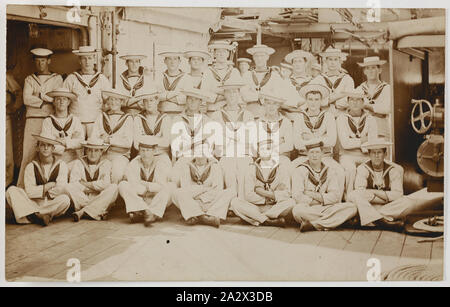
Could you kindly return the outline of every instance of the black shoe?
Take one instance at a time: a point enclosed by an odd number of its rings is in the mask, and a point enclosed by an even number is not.
[[[74,222],[79,222],[81,219],[83,215],[83,212],[77,211],[75,212],[73,212],[72,215]]]
[[[220,227],[220,218],[212,216],[206,215],[202,215],[200,218],[201,222],[207,225],[212,226],[218,228]]]
[[[286,223],[285,219],[282,217],[280,218],[272,219],[268,219],[261,225],[272,226],[281,227],[285,227]]]
[[[380,228],[384,230],[386,230],[398,232],[402,233],[404,232],[405,222],[402,220],[389,221],[383,218],[374,222],[375,225]]]
[[[306,232],[315,230],[314,226],[308,221],[304,221],[304,219],[300,224],[300,229],[299,227],[300,232]]]
[[[343,224],[342,225],[343,228],[353,228],[351,229],[359,228],[360,226],[360,220],[358,216],[356,216],[347,221]]]

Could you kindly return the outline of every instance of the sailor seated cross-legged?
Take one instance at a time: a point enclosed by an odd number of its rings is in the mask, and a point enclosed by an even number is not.
[[[102,139],[89,139],[82,142],[86,155],[80,158],[74,162],[70,175],[67,190],[74,204],[75,211],[73,214],[74,221],[78,222],[86,214],[91,218],[95,220],[100,220],[105,219],[109,210],[116,200],[118,195],[118,189],[117,184],[111,183],[111,162],[103,157],[103,153],[107,150],[108,145],[104,143]]]
[[[45,135],[41,133],[41,135],[32,135],[38,140],[38,151],[34,159],[25,167],[24,181],[25,187],[24,189],[12,186],[6,191],[6,196],[7,202],[12,209],[17,223],[22,224],[33,222],[47,226],[53,218],[64,214],[68,209],[70,205],[70,198],[65,194],[68,177],[68,170],[66,164],[62,161],[57,159],[53,154],[55,147],[59,142],[51,135]]]
[[[106,100],[105,107],[106,112],[101,113],[97,118],[94,124],[91,137],[103,139],[109,146],[106,153],[106,158],[112,162],[112,170],[111,179],[113,183],[118,184],[122,179],[126,168],[129,162],[130,152],[133,141],[133,120],[132,116],[121,111],[121,107],[123,103],[128,97],[121,92],[113,89],[108,91],[103,91],[103,94]]]
[[[285,226],[285,219],[290,213],[296,202],[291,198],[290,189],[291,185],[289,172],[286,166],[280,165],[277,160],[273,149],[274,145],[270,139],[262,140],[258,143],[258,150],[259,158],[248,166],[245,171],[245,199],[234,198],[231,203],[231,208],[235,214],[245,221],[256,226],[260,225],[281,226]]]
[[[235,189],[239,197],[244,197],[244,173],[242,170],[252,161],[253,151],[250,144],[250,140],[251,136],[246,137],[247,128],[252,124],[253,116],[245,107],[240,96],[240,89],[245,85],[239,80],[228,79],[221,87],[226,100],[226,104],[222,109],[211,114],[210,116],[212,120],[221,124],[223,133],[223,145],[216,145],[216,150],[220,152],[221,157],[219,163],[223,172],[226,187]],[[256,132],[256,125],[254,125],[255,130]]]
[[[194,144],[194,158],[191,158],[182,168],[182,172],[180,188],[175,191],[173,195],[173,202],[179,208],[184,219],[188,224],[192,225],[199,222],[216,227],[220,227],[220,220],[226,219],[231,200],[235,196],[235,192],[231,189],[224,189],[223,177],[221,169],[216,160],[212,155],[210,145],[205,141]]]
[[[307,107],[300,115],[298,120],[294,121],[293,135],[294,141],[294,146],[300,156],[292,162],[292,166],[295,168],[307,160],[307,152],[305,146],[319,138],[323,143],[323,153],[322,162],[335,170],[338,176],[338,181],[340,193],[339,200],[340,201],[344,192],[345,182],[345,173],[343,167],[333,159],[333,149],[336,143],[337,136],[336,129],[336,121],[333,115],[328,111],[322,109],[322,101],[328,98],[329,92],[327,88],[321,85],[311,83],[301,88],[300,95],[305,98]]]
[[[318,230],[331,229],[339,226],[356,215],[357,209],[355,205],[351,203],[340,203],[338,177],[332,167],[329,167],[322,163],[323,145],[322,141],[318,140],[306,145],[308,160],[298,166],[294,172],[292,178],[292,195],[297,204],[293,209],[292,213],[295,220],[300,223],[300,231],[307,231],[314,228]]]
[[[356,171],[355,186],[355,190],[349,194],[348,200],[357,205],[360,219],[362,226],[369,226],[373,224],[384,227],[400,229],[404,226],[402,220],[394,221],[400,217],[397,212],[402,212],[403,210],[398,211],[400,205],[396,201],[402,198],[403,194],[403,168],[396,164],[385,160],[388,147],[392,144],[381,137],[369,140],[361,146],[369,151],[369,160],[359,165]],[[409,206],[409,202],[404,202],[401,206]]]
[[[155,152],[159,143],[158,137],[153,136],[142,136],[139,142],[139,155],[130,162],[125,174],[126,179],[119,184],[119,190],[121,197],[125,200],[126,211],[130,218],[131,222],[136,222],[139,215],[144,216],[144,225],[148,226],[157,220],[162,218],[165,212],[166,208],[170,203],[171,199],[171,188],[168,182],[169,171],[167,167],[164,163],[158,163],[155,157]]]
[[[169,156],[171,133],[171,120],[170,116],[159,111],[158,108],[161,93],[154,87],[146,87],[142,90],[142,94],[136,97],[142,107],[143,111],[134,117],[134,147],[138,152],[141,137],[150,135],[156,137],[158,141],[158,145],[155,154],[158,163],[165,163],[168,168],[171,169],[172,163]]]
[[[59,88],[46,94],[49,96],[54,98],[53,102],[55,111],[55,114],[50,116],[45,119],[42,126],[42,130],[44,134],[51,135],[57,139],[61,144],[55,145],[55,151],[54,153],[68,165],[69,169],[71,168],[71,162],[78,158],[77,150],[81,149],[81,143],[85,138],[85,131],[80,119],[73,115],[68,113],[68,109],[71,102],[76,99],[76,95],[75,95],[65,88]]]
[[[357,90],[348,93],[348,109],[345,113],[341,113],[336,120],[340,148],[339,153],[339,162],[345,170],[346,196],[354,189],[354,184],[356,173],[356,167],[362,163],[368,160],[369,157],[366,149],[360,146],[369,140],[377,137],[377,125],[376,121],[369,113],[364,111],[364,92]]]

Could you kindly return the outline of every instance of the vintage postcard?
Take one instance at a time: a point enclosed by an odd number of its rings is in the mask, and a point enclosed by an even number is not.
[[[6,63],[5,145],[5,268],[6,282],[251,281],[345,281],[444,281],[444,188],[445,64],[446,8],[383,8],[375,3],[360,8],[244,7],[163,7],[150,4],[103,6],[93,1],[71,1],[65,5],[44,4],[5,4],[6,31],[3,55]]]

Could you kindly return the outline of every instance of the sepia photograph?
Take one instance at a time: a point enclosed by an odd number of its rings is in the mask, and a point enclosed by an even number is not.
[[[5,86],[4,155],[4,278],[6,283],[161,282],[201,281],[336,282],[444,281],[444,183],[446,8],[384,8],[370,2],[360,8],[252,7],[193,7],[157,6],[144,2],[138,6],[101,6],[94,1],[72,1],[62,4],[6,4],[3,13],[6,27],[3,52],[6,68]],[[189,293],[182,293],[179,300],[189,301]]]

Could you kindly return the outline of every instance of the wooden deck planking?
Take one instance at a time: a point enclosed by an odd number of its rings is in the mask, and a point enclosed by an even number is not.
[[[433,261],[438,260],[443,260],[444,258],[444,241],[442,240],[440,241],[436,241],[432,242],[431,260]]]
[[[428,264],[431,257],[432,246],[432,242],[428,242],[418,243],[417,241],[421,237],[406,236],[400,258],[399,265],[414,264]]]
[[[378,239],[381,234],[381,230],[361,230],[357,229],[359,230],[355,230],[353,235],[348,243],[344,248],[344,250],[349,251],[356,252],[365,253],[370,255],[371,254]]]
[[[266,238],[269,238],[276,232],[280,229],[280,227],[268,226],[262,226],[258,227],[254,227],[248,234],[254,236]]]
[[[94,268],[102,261],[121,254],[130,252],[129,248],[137,239],[146,244],[154,244],[154,235],[161,235],[158,240],[165,240],[165,235],[171,240],[188,235],[192,231],[202,231],[212,227],[202,225],[190,226],[184,224],[173,211],[164,222],[157,222],[147,229],[142,223],[130,224],[127,218],[96,222],[85,220],[75,223],[69,220],[60,221],[48,227],[40,227],[31,229],[30,225],[11,227],[14,237],[6,242],[9,247],[9,258],[18,257],[13,263],[6,264],[6,276],[8,280],[19,278],[52,278],[64,280],[67,271],[66,262],[68,258],[80,258],[83,270]],[[294,244],[303,244],[328,248],[323,253],[329,253],[330,257],[326,258],[324,264],[328,265],[333,257],[350,252],[357,252],[361,254],[354,266],[361,266],[360,273],[342,267],[352,267],[353,263],[345,263],[345,258],[340,260],[344,262],[338,266],[350,272],[341,275],[351,280],[364,280],[368,268],[364,265],[370,257],[380,258],[383,271],[398,265],[403,258],[408,259],[415,255],[417,259],[426,254],[438,262],[443,260],[443,242],[434,242],[424,247],[423,243],[415,243],[417,238],[387,231],[355,230],[315,231],[300,234],[297,227],[280,228],[274,227],[255,227],[233,219],[224,223],[219,230],[265,239]],[[240,249],[239,244],[225,244],[230,257],[237,253],[233,249]],[[218,272],[212,266],[204,277],[213,278]],[[328,276],[318,267],[317,276]],[[211,239],[215,237],[220,238],[220,233],[214,230]],[[104,275],[101,280],[112,280],[112,276]],[[255,272],[251,275],[266,276],[261,272]],[[19,258],[21,249],[32,253],[22,253]],[[30,242],[27,248],[23,248],[25,242]],[[19,232],[20,227],[29,228]],[[106,268],[98,267],[99,272]],[[5,228],[8,233],[10,224]],[[123,264],[116,263],[118,267]],[[325,265],[322,270],[326,270]]]
[[[329,233],[319,242],[318,246],[323,247],[331,248],[340,250],[344,249],[347,244],[349,244],[352,237],[355,231],[353,230],[338,230],[334,231],[326,231]]]
[[[301,234],[298,227],[288,227],[286,228],[280,228],[269,237],[271,239],[280,241],[288,243],[291,243]]]
[[[22,275],[26,275],[26,273],[33,270],[39,266],[44,265],[69,253],[95,241],[109,234],[109,230],[96,229],[96,230],[81,234],[75,238],[54,245],[39,252],[39,253],[27,257],[11,264],[6,267],[6,278],[9,279]]]
[[[292,243],[295,244],[305,244],[312,245],[316,246],[319,245],[321,240],[327,235],[328,231],[309,231],[311,232],[306,232],[302,233],[294,239]]]

